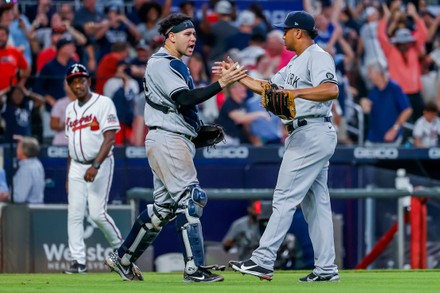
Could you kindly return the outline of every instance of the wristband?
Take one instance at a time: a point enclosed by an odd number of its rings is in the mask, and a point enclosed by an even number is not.
[[[101,164],[97,162],[94,162],[92,165],[92,167],[98,170],[99,169]]]

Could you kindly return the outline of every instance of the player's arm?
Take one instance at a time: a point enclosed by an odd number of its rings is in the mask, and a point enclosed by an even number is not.
[[[175,93],[172,97],[173,100],[182,105],[186,106],[199,104],[207,100],[218,93],[224,88],[228,85],[233,83],[241,79],[246,76],[246,69],[235,66],[236,67],[230,67],[227,71],[226,69],[224,73],[219,80],[211,84],[206,87],[189,90],[183,90]]]
[[[240,80],[239,82],[245,86],[247,88],[257,94],[261,94],[263,90],[265,84],[269,84],[269,81],[265,80],[256,79],[252,77],[248,76],[246,76],[246,77]]]
[[[239,79],[239,82],[245,86],[248,89],[252,91],[257,94],[261,94],[264,88],[264,85],[270,83],[267,81],[254,78],[247,75],[246,74],[243,78]],[[230,57],[227,57],[226,61],[216,62],[215,63],[215,64],[212,68],[212,73],[219,76],[223,78],[226,73],[232,68],[240,68],[240,67],[237,62],[236,64]]]
[[[108,155],[111,149],[115,142],[115,136],[116,130],[112,129],[113,130],[108,130],[103,133],[104,139],[103,143],[102,143],[100,148],[98,154],[93,162],[92,166],[88,168],[84,176],[84,180],[87,182],[93,182],[98,172],[99,167]]]
[[[339,90],[338,85],[332,82],[325,82],[313,88],[308,88],[289,90],[285,90],[292,93],[295,98],[300,98],[312,101],[321,102],[332,100],[337,98],[339,94]]]
[[[205,87],[191,90],[187,90],[187,89],[179,91],[172,95],[172,99],[181,105],[188,106],[192,105],[196,105],[203,102],[207,100],[221,91],[222,89],[219,82],[215,82]]]
[[[113,130],[108,130],[103,133],[104,139],[103,143],[102,143],[99,151],[97,156],[94,161],[94,163],[98,163],[101,164],[105,160],[114,144],[115,144],[115,136],[116,130],[111,129]]]

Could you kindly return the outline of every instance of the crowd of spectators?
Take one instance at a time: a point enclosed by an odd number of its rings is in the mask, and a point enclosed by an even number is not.
[[[158,24],[162,18],[175,11],[179,11],[192,17],[197,31],[196,53],[185,60],[198,88],[210,83],[217,77],[210,75],[211,64],[228,56],[249,69],[249,74],[267,80],[296,54],[285,49],[282,31],[271,28],[271,22],[257,2],[251,2],[246,9],[239,9],[235,1],[213,0],[197,3],[187,0],[133,0],[83,0],[80,7],[75,7],[72,1],[35,0],[22,3],[12,0],[0,0],[0,97],[1,113],[0,136],[2,142],[11,142],[13,135],[33,136],[41,143],[60,145],[66,144],[63,133],[64,109],[73,98],[66,88],[64,81],[66,68],[78,61],[86,65],[93,78],[93,91],[111,97],[117,106],[121,129],[116,138],[117,145],[143,145],[147,129],[143,122],[144,97],[142,81],[149,56],[161,46],[163,38],[158,32]],[[342,0],[303,0],[303,8],[314,16],[319,34],[315,41],[334,58],[337,69],[340,93],[333,110],[333,121],[338,130],[339,144],[365,143],[349,130],[349,126],[364,130],[367,144],[409,144],[419,147],[437,146],[440,127],[438,115],[440,104],[439,76],[440,62],[439,14],[423,0],[413,1],[391,0],[358,0],[351,6]],[[287,134],[278,118],[259,107],[259,98],[237,84],[230,87],[209,101],[198,106],[203,122],[218,122],[225,127],[229,143],[261,145],[282,143]],[[365,120],[358,119],[358,109],[362,109]]]

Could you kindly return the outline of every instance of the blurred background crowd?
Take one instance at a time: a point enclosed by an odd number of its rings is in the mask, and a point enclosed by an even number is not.
[[[163,38],[158,32],[158,22],[170,13],[181,12],[192,17],[197,30],[197,46],[195,55],[185,59],[196,85],[202,87],[214,81],[216,77],[211,75],[211,64],[228,56],[249,69],[249,75],[267,80],[295,55],[284,47],[283,32],[274,29],[259,1],[236,1],[220,0],[198,1],[174,0],[72,0],[68,1],[36,0],[0,0],[0,103],[1,109],[0,138],[2,143],[11,143],[14,135],[32,136],[44,144],[63,145],[67,143],[64,133],[64,110],[74,98],[64,83],[65,69],[75,62],[84,63],[93,76],[92,90],[112,98],[118,111],[121,129],[117,136],[117,145],[129,145],[142,146],[148,130],[143,121],[144,99],[142,82],[148,58],[162,45]],[[299,0],[285,2],[285,9],[299,6],[314,15],[319,34],[315,41],[334,58],[337,69],[340,93],[333,110],[333,123],[337,126],[339,143],[346,145],[354,144],[371,145],[383,144],[422,147],[437,146],[440,129],[438,110],[440,106],[439,75],[440,62],[439,11],[438,1],[418,0],[351,0]],[[249,144],[256,146],[282,143],[287,134],[278,117],[269,115],[260,105],[260,97],[249,92],[238,82],[199,106],[201,118],[204,122],[215,122],[225,126],[228,145]],[[245,2],[245,9],[238,7],[237,2]]]

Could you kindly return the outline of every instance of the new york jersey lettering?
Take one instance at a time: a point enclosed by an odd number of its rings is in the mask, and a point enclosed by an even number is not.
[[[286,79],[286,83],[290,85],[294,88],[297,88],[298,86],[298,82],[300,78],[299,77],[294,75],[293,73],[289,73]]]

